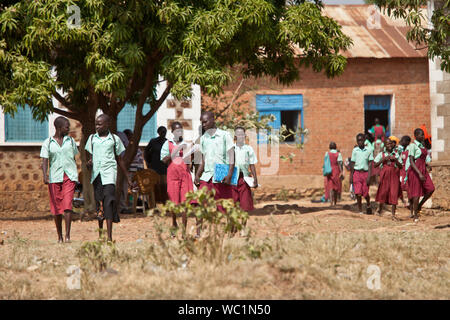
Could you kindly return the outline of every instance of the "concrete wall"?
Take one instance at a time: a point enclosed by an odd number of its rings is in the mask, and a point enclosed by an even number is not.
[[[430,87],[432,138],[433,176],[433,180],[435,184],[436,190],[432,198],[432,206],[439,207],[450,210],[450,118],[450,74],[440,70],[440,60],[429,60]]]

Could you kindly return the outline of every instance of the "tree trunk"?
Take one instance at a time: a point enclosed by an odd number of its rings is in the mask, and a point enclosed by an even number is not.
[[[83,192],[84,205],[85,213],[95,212],[96,208],[93,187],[90,181],[91,179],[92,171],[87,168],[86,163],[87,162],[86,155],[85,146],[87,140],[91,134],[95,133],[95,113],[93,116],[88,114],[86,118],[83,118],[81,122],[82,126],[82,136],[80,144],[81,166],[82,170]]]

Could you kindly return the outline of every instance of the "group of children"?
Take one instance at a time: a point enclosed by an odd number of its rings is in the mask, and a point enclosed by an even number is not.
[[[350,185],[356,197],[359,212],[363,214],[362,205],[362,197],[366,200],[367,207],[366,214],[372,214],[369,192],[369,187],[374,180],[378,186],[375,201],[379,203],[378,214],[381,215],[385,203],[391,205],[392,219],[397,220],[395,213],[399,198],[406,204],[402,193],[406,192],[411,213],[410,217],[417,221],[423,204],[431,197],[435,188],[426,167],[431,160],[425,146],[424,131],[418,127],[414,132],[415,139],[412,144],[410,136],[403,136],[400,140],[394,136],[387,138],[381,135],[377,135],[377,139],[372,143],[369,135],[359,134],[356,137],[357,146],[353,149],[350,161]],[[336,145],[333,141],[330,145],[330,151],[326,153],[325,161],[330,161],[332,172],[326,176],[326,192],[330,192],[331,205],[335,205],[337,196],[342,187],[341,181],[343,177],[342,162],[342,155],[336,151]]]
[[[239,126],[235,130],[235,144],[230,133],[216,127],[214,113],[205,111],[200,117],[203,131],[199,145],[188,145],[183,140],[183,127],[178,121],[171,124],[173,139],[167,140],[162,147],[160,158],[167,166],[167,192],[170,200],[178,205],[185,200],[187,192],[194,190],[194,184],[199,188],[215,189],[215,199],[233,199],[245,211],[254,210],[251,189],[258,186],[255,165],[257,161],[256,156],[251,146],[245,144],[245,128]],[[95,123],[96,133],[89,136],[85,146],[87,153],[87,167],[92,171],[91,182],[94,187],[94,191],[99,229],[103,229],[103,223],[106,219],[107,229],[107,239],[112,242],[112,225],[120,221],[117,207],[116,194],[117,166],[121,169],[131,188],[132,184],[124,163],[120,156],[126,149],[118,136],[110,132],[110,119],[105,113],[96,118]],[[43,167],[44,183],[48,185],[51,212],[54,216],[59,242],[64,242],[62,235],[62,218],[64,214],[66,225],[66,242],[70,242],[70,231],[73,195],[78,177],[75,156],[78,152],[76,144],[69,134],[70,124],[67,118],[59,117],[54,121],[55,135],[45,140],[42,146],[40,155],[43,159]],[[228,164],[228,173],[221,182],[213,180],[216,164]],[[195,178],[193,178],[193,166],[194,152],[201,152],[201,162],[195,171]],[[236,166],[238,181],[236,185],[230,185]],[[184,214],[181,220],[186,231],[187,218]],[[243,178],[253,176],[252,186]],[[173,226],[177,227],[176,218],[173,214]],[[200,234],[200,228],[197,228],[197,238]]]

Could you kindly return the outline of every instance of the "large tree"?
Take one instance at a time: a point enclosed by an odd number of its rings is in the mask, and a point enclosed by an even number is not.
[[[5,113],[14,114],[19,106],[29,105],[36,119],[44,120],[50,112],[55,112],[81,122],[83,135],[81,145],[83,149],[88,135],[94,132],[94,118],[98,107],[113,119],[112,130],[116,129],[117,115],[127,103],[136,105],[136,113],[133,142],[123,158],[128,166],[136,154],[143,128],[171,92],[177,97],[189,97],[192,82],[199,85],[206,94],[217,95],[230,80],[230,68],[241,64],[245,76],[271,76],[287,84],[299,77],[299,66],[295,58],[300,57],[300,64],[310,66],[317,72],[323,71],[330,77],[342,74],[347,60],[339,53],[351,46],[351,39],[343,34],[339,25],[332,19],[323,15],[321,2],[268,0],[41,0],[24,1],[8,1],[13,4],[0,7],[0,103]],[[155,90],[160,76],[167,81],[167,87],[163,95],[157,98]],[[76,11],[67,11],[74,4],[79,10],[81,20],[77,26],[68,25]],[[64,108],[54,108],[52,97],[56,98]],[[147,102],[151,107],[149,112],[142,112]]]
[[[428,55],[430,59],[439,58],[441,62],[440,66],[442,70],[450,73],[450,0],[367,0],[367,2],[375,4],[381,8],[390,16],[403,19],[405,20],[407,25],[411,27],[407,34],[407,39],[412,42],[416,43],[418,47],[426,47],[428,50]],[[428,16],[427,5],[433,5],[431,16]]]

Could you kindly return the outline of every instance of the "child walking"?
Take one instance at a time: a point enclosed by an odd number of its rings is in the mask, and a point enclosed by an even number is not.
[[[374,166],[377,167],[381,166],[382,168],[380,174],[380,180],[376,196],[376,200],[379,204],[378,215],[382,215],[383,204],[386,203],[391,205],[392,219],[397,220],[396,215],[395,217],[396,206],[398,202],[399,195],[401,191],[400,188],[399,174],[398,169],[402,168],[401,159],[394,148],[395,144],[391,139],[387,139],[385,144],[386,150],[377,155],[374,161]]]
[[[419,214],[424,203],[430,198],[434,191],[435,187],[426,168],[427,156],[428,152],[424,145],[424,131],[418,127],[414,132],[415,141],[408,146],[408,152],[409,168],[407,168],[408,197],[410,198],[412,203],[411,208],[411,214],[416,222],[419,218]],[[419,202],[419,198],[423,196],[423,199]]]
[[[215,122],[215,117],[212,112],[208,111],[201,114],[200,120],[202,125],[203,134],[200,139],[200,149],[202,156],[200,165],[195,176],[195,183],[199,190],[205,187],[210,191],[213,189],[215,190],[215,199],[232,199],[232,190],[231,181],[235,165],[235,156],[233,139],[229,133],[216,127]],[[226,176],[221,182],[217,183],[213,182],[214,171],[216,164],[229,164],[229,170]],[[197,237],[199,237],[201,226],[197,227]],[[224,213],[223,207],[219,205],[218,209]]]
[[[246,136],[245,132],[245,128],[239,126],[235,128],[235,136],[236,140],[235,149],[235,162],[238,169],[238,182],[237,186],[232,186],[233,200],[240,203],[240,208],[247,212],[254,210],[253,199],[250,187],[257,188],[258,184],[255,165],[257,162],[257,158],[253,149],[250,145],[245,144],[245,140]],[[253,178],[253,185],[250,186],[245,180],[245,177],[250,177],[250,171]]]
[[[41,148],[40,156],[43,160],[42,170],[43,170],[44,183],[48,185],[51,213],[53,214],[58,236],[58,243],[63,243],[62,228],[62,219],[64,214],[65,224],[65,242],[70,242],[71,218],[73,197],[78,177],[77,166],[75,160],[75,155],[79,152],[73,138],[69,136],[70,123],[67,118],[61,116],[56,118],[54,122],[55,130],[55,135],[45,140]]]
[[[120,222],[119,214],[117,209],[116,192],[117,164],[118,163],[130,187],[132,184],[126,168],[120,155],[126,150],[119,137],[109,131],[110,119],[108,115],[102,114],[95,119],[96,134],[90,135],[86,143],[85,150],[88,151],[87,160],[88,167],[92,168],[92,172],[91,183],[93,183],[99,229],[103,230],[103,221],[106,220],[107,226],[107,237],[108,241],[112,241],[112,224]]]
[[[169,200],[173,202],[177,205],[186,200],[186,195],[189,191],[193,191],[193,185],[191,173],[191,156],[188,156],[189,160],[185,161],[183,157],[183,147],[186,151],[187,144],[183,140],[183,128],[180,122],[173,122],[171,128],[173,135],[173,139],[166,140],[162,147],[160,157],[162,162],[168,165],[167,172],[167,189]],[[187,217],[185,211],[182,215],[183,231],[183,236],[184,238],[187,225]],[[173,212],[172,216],[173,220],[173,228],[177,228],[176,216]],[[172,232],[173,238],[175,236]]]
[[[400,180],[401,194],[401,198],[404,204],[405,205],[406,205],[406,201],[403,193],[405,190],[407,195],[407,169],[408,155],[409,151],[407,147],[408,147],[412,139],[408,136],[403,136],[400,140],[400,142],[398,148],[399,156],[401,157],[401,161],[403,165],[401,169],[400,170]]]
[[[357,200],[359,212],[362,214],[362,196],[366,199],[367,206],[366,213],[368,214],[372,214],[372,210],[370,206],[369,185],[370,185],[371,169],[373,161],[373,157],[372,150],[364,145],[365,138],[364,134],[361,133],[356,136],[357,143],[357,147],[353,148],[351,160],[350,184],[353,184],[355,193]]]
[[[331,206],[335,206],[337,203],[337,199],[342,187],[341,179],[343,178],[343,161],[341,153],[337,151],[337,147],[335,142],[330,142],[329,147],[330,151],[326,152],[326,156],[328,154],[330,161],[332,171],[331,175],[327,175],[327,189],[330,193]]]

